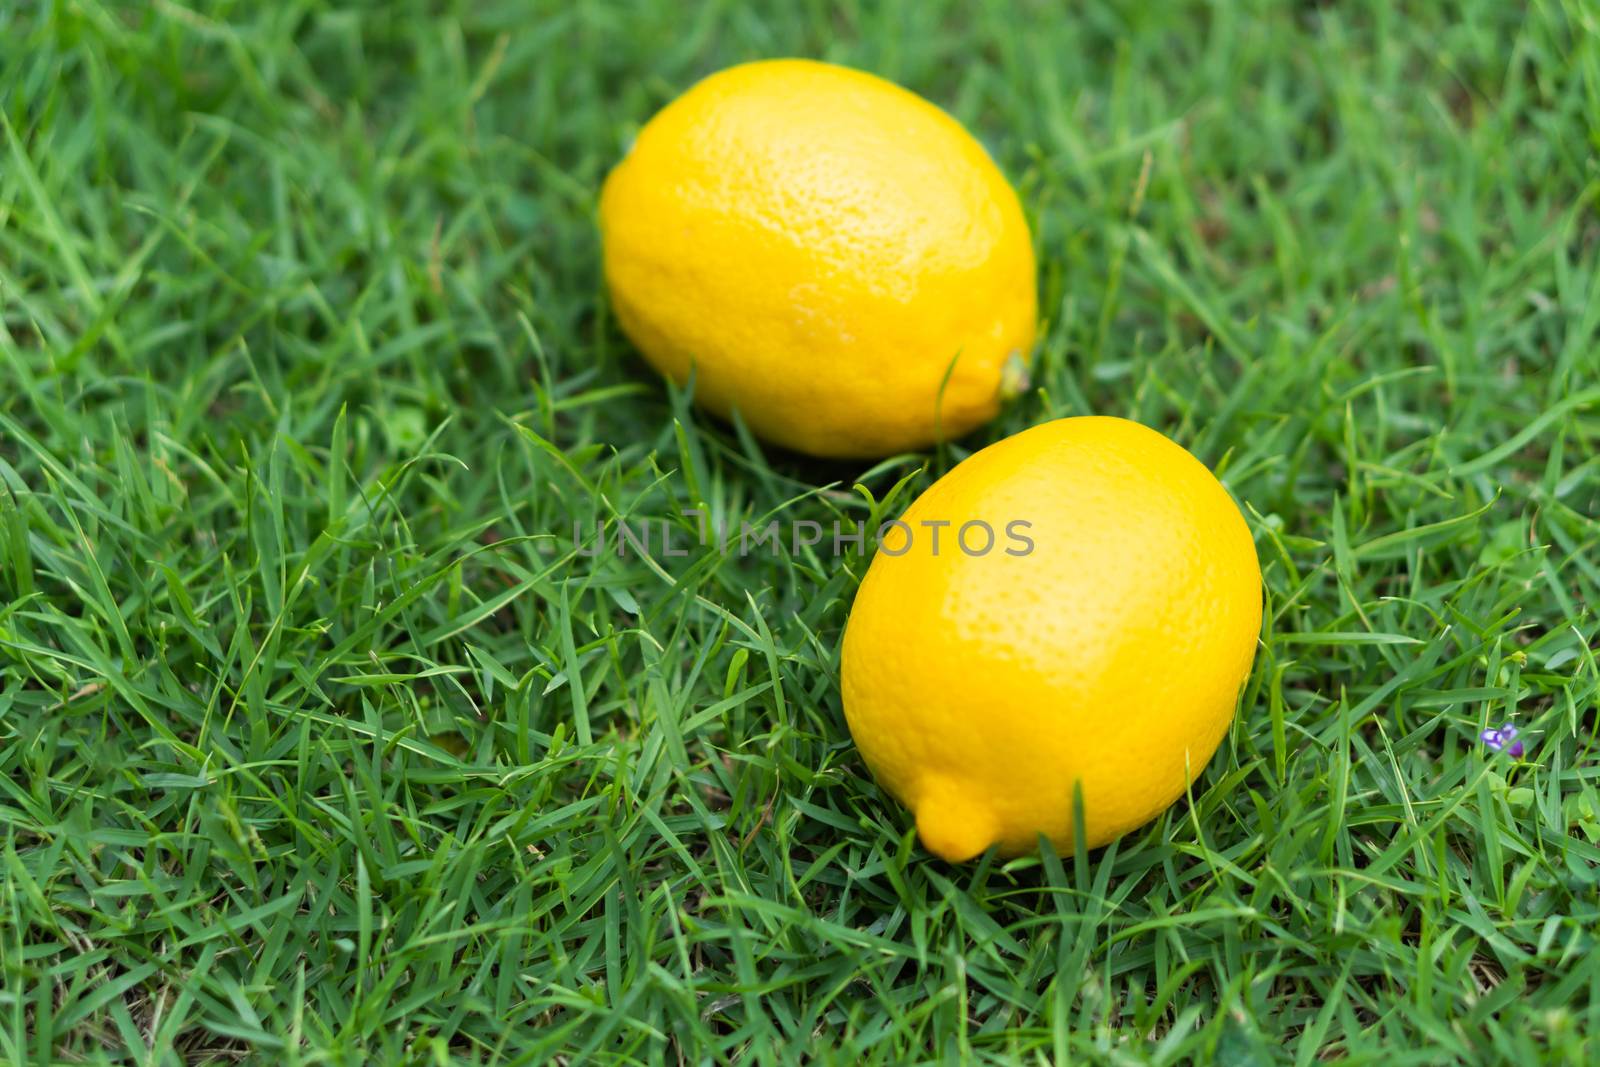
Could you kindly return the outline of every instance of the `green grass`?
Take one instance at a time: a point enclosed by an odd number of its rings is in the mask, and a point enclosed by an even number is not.
[[[1178,4],[805,4],[393,3],[25,0],[0,12],[0,1061],[141,1063],[762,1062],[811,1055],[824,1062],[1592,1063],[1600,1054],[1600,763],[1596,759],[1596,600],[1600,591],[1600,13],[1589,3]],[[1185,803],[1104,851],[953,867],[932,859],[856,757],[839,708],[838,641],[864,557],[575,557],[573,521],[722,519],[885,518],[970,450],[1042,419],[1092,411],[1161,427],[1217,469],[1248,512],[1264,566],[1268,616],[1237,724]],[[1038,239],[1043,329],[1032,389],[993,426],[936,452],[866,465],[805,463],[695,413],[634,356],[604,305],[594,220],[597,186],[639,123],[699,76],[739,59],[791,53],[842,61],[887,75],[950,109],[979,134],[1018,186]],[[1477,732],[1510,720],[1530,743],[1522,761],[1484,751]]]

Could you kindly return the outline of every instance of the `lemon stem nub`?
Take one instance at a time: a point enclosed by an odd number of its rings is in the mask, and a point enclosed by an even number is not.
[[[916,808],[916,819],[918,834],[924,846],[933,853],[950,862],[963,862],[978,856],[996,841],[997,825],[993,816],[986,808],[974,803],[949,781],[939,780],[925,788]]]

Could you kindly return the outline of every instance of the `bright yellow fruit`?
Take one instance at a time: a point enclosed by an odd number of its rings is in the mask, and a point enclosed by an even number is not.
[[[1072,849],[1074,784],[1082,786],[1086,847],[1098,847],[1159,815],[1199,775],[1224,736],[1253,658],[1261,617],[1261,577],[1251,534],[1229,494],[1200,461],[1156,431],[1119,418],[1085,417],[1051,421],[996,443],[965,460],[921,495],[901,519],[910,529],[887,528],[856,598],[844,637],[842,678],[845,713],[859,750],[883,786],[915,812],[919,836],[930,851],[957,862],[997,844],[1006,856],[1031,850],[1042,832],[1062,851]],[[984,555],[968,555],[956,538],[968,522],[986,522],[996,541]],[[986,544],[982,527],[972,526],[964,543],[974,553]]]
[[[775,443],[819,456],[872,458],[966,433],[998,412],[1004,370],[1023,370],[1033,342],[1036,312],[1034,261],[1027,225],[1015,194],[978,142],[947,114],[910,92],[866,73],[813,61],[777,60],[734,66],[700,82],[652,118],[603,187],[600,210],[606,277],[619,324],[653,365],[682,383],[695,367],[697,400],[724,417],[735,407],[755,433]]]

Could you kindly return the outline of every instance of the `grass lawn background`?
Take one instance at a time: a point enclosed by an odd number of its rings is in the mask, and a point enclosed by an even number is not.
[[[383,3],[55,0],[0,7],[0,1060],[30,1062],[501,1063],[746,1060],[1243,1063],[1593,1063],[1600,1032],[1595,600],[1600,591],[1600,14],[1587,2],[1420,4],[960,4]],[[856,757],[839,708],[838,642],[864,555],[575,557],[573,525],[666,519],[691,543],[697,521],[883,521],[969,451],[1040,420],[1094,411],[1160,427],[1214,467],[1246,508],[1264,568],[1269,611],[1241,714],[1191,799],[1105,851],[953,867],[931,859]],[[1018,186],[1040,250],[1041,335],[1032,390],[992,426],[934,453],[857,465],[803,462],[695,413],[634,356],[604,305],[594,217],[598,185],[641,122],[700,76],[748,57],[835,59],[898,80],[966,121]],[[1485,751],[1478,731],[1510,720],[1524,732],[1523,760]]]

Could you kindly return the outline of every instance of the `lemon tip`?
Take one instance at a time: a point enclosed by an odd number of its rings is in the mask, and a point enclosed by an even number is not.
[[[997,826],[993,817],[986,810],[959,797],[947,788],[941,787],[923,798],[916,811],[917,835],[929,851],[948,861],[956,863],[967,861],[981,854],[997,840]]]

